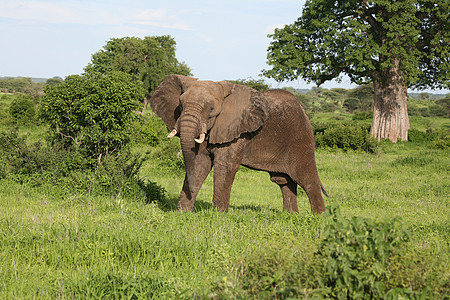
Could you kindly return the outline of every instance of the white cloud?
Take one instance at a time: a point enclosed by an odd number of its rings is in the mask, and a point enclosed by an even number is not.
[[[111,25],[126,26],[130,24],[161,28],[181,30],[185,31],[193,29],[190,26],[180,20],[180,15],[184,15],[189,10],[184,10],[177,13],[171,10],[165,9],[151,9],[139,10],[135,9],[121,10],[114,10],[114,6],[100,7],[94,2],[90,3],[86,2],[70,1],[53,2],[37,1],[0,1],[1,5],[0,14],[0,18],[12,19],[26,25],[51,24],[68,24],[91,25]]]
[[[148,26],[155,27],[172,29],[183,30],[192,30],[192,28],[188,25],[179,21],[179,17],[174,13],[169,14],[167,9],[156,9],[158,10],[151,9],[147,9],[138,13],[129,23]]]

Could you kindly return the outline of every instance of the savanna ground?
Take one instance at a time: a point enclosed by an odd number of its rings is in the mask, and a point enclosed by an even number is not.
[[[157,159],[146,160],[140,169],[139,177],[156,183],[164,189],[163,197],[149,201],[146,197],[130,196],[120,190],[111,194],[97,193],[95,189],[64,191],[62,186],[45,183],[36,185],[33,180],[16,180],[11,176],[0,179],[0,299],[72,299],[211,298],[215,299],[308,298],[337,298],[344,293],[350,298],[376,298],[378,282],[382,283],[385,298],[448,298],[450,293],[450,228],[449,173],[450,159],[448,148],[440,149],[425,141],[391,144],[382,142],[373,154],[360,151],[342,151],[338,149],[316,149],[316,159],[320,176],[330,196],[324,199],[331,212],[318,216],[312,216],[306,194],[299,189],[299,214],[282,213],[282,198],[278,186],[270,182],[268,174],[241,168],[234,181],[229,213],[219,213],[212,209],[212,173],[206,180],[198,197],[193,214],[174,211],[184,177],[182,170]],[[424,131],[431,125],[448,130],[450,123],[448,118],[434,118],[412,117],[412,128]],[[323,252],[332,236],[353,237],[353,242],[340,244],[334,240],[338,254],[334,266]],[[46,131],[39,125],[19,127],[19,135],[29,134],[28,140],[39,140]],[[154,153],[162,150],[144,143],[134,143],[132,151]],[[337,118],[335,114],[315,114],[314,119],[321,121]],[[362,257],[359,264],[345,266],[356,257]],[[385,247],[387,255],[380,254],[378,247]],[[176,138],[167,149],[178,146]],[[371,235],[382,234],[381,242]],[[369,257],[357,256],[367,252],[373,253]],[[346,119],[347,115],[339,115],[337,119]],[[394,238],[386,242],[389,235]]]

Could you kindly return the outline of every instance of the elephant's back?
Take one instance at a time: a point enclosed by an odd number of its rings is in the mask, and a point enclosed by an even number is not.
[[[310,122],[302,105],[298,99],[294,95],[287,91],[279,89],[275,90],[268,90],[263,93],[268,102],[269,112],[269,120],[278,124],[276,127],[283,127],[286,129],[291,129],[295,131],[300,132],[303,137],[306,133],[307,136],[310,131],[312,135],[312,129]]]

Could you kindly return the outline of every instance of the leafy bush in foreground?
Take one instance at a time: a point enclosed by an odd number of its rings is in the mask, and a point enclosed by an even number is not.
[[[292,253],[295,259],[279,255],[281,245],[261,247],[261,251],[253,254],[240,262],[239,266],[235,271],[238,275],[232,274],[218,278],[210,295],[214,299],[226,299],[230,298],[247,299],[285,299],[305,297],[315,299],[389,299],[408,298],[433,299],[448,292],[444,278],[434,278],[433,272],[429,272],[430,268],[435,268],[423,262],[430,262],[429,253],[415,253],[410,250],[411,230],[398,218],[387,221],[377,221],[361,217],[344,218],[337,205],[331,205],[327,212],[328,218],[321,220],[327,222],[323,232],[323,237],[317,249],[313,254],[303,253]]]
[[[405,247],[410,238],[410,233],[398,218],[387,222],[377,222],[368,218],[354,217],[349,220],[342,216],[337,207],[329,207],[329,213],[332,219],[325,229],[324,236],[315,255],[318,260],[323,262],[322,269],[323,277],[319,278],[319,287],[326,296],[339,299],[364,299],[382,298],[389,290],[386,286],[389,276],[388,261],[395,255],[402,255]]]

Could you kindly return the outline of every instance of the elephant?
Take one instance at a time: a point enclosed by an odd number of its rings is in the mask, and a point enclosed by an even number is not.
[[[283,211],[298,213],[297,196],[297,185],[301,186],[308,196],[312,212],[318,215],[326,210],[321,193],[327,194],[319,178],[315,158],[315,145],[313,131],[309,120],[299,100],[292,94],[283,90],[269,90],[261,93],[249,87],[225,81],[204,81],[181,75],[171,74],[154,91],[149,101],[152,109],[163,121],[171,131],[167,138],[179,137],[185,165],[186,173],[177,206],[178,211],[192,211],[196,197],[205,179],[214,166],[214,177],[213,208],[226,213],[229,209],[231,187],[240,165],[256,170],[268,171],[271,181],[279,185],[283,198]]]

